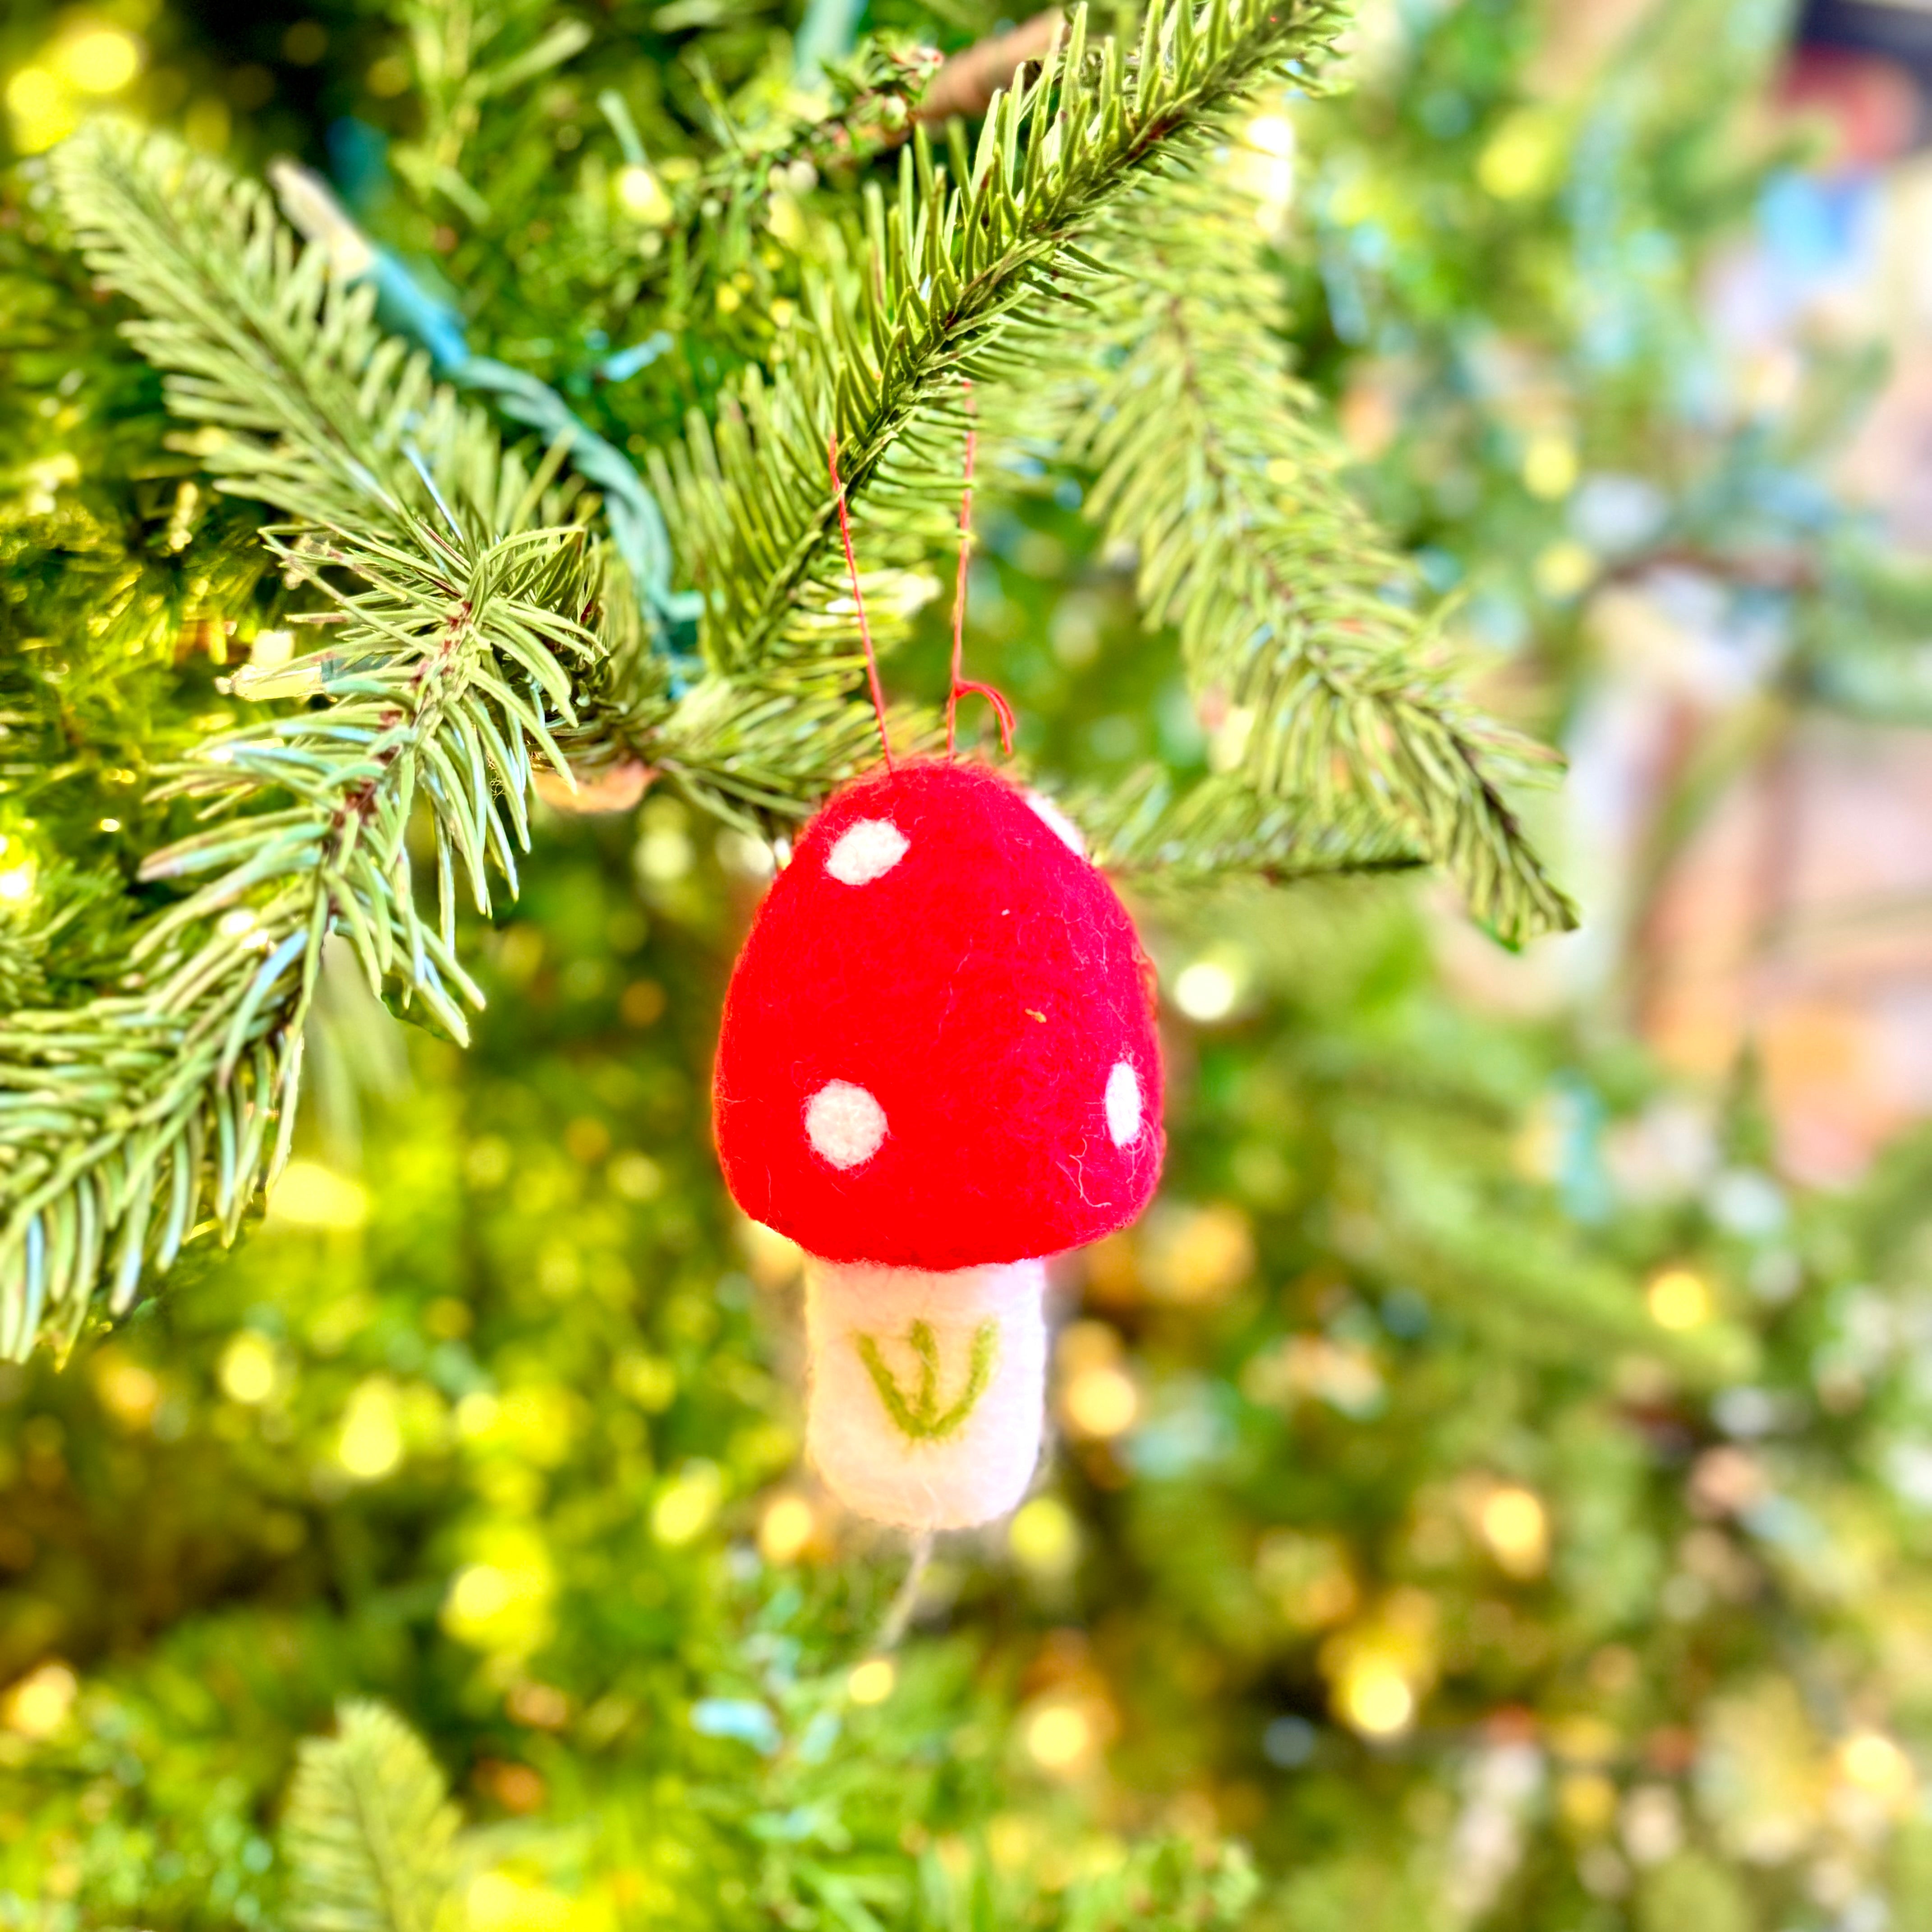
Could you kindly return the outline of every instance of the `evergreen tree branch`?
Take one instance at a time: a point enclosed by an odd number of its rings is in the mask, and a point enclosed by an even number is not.
[[[685,694],[650,737],[654,768],[709,812],[764,837],[792,830],[836,784],[862,768],[876,753],[878,725],[871,704],[824,689],[797,690],[754,679],[728,680],[711,675]]]
[[[290,1921],[297,1932],[434,1932],[452,1921],[458,1819],[440,1772],[416,1736],[382,1704],[356,1700],[341,1706],[336,1737],[304,1740],[282,1828],[282,1850],[292,1869]]]
[[[132,328],[171,376],[170,400],[210,427],[202,452],[226,488],[309,514],[308,521],[268,534],[286,575],[327,601],[334,644],[277,673],[237,677],[244,695],[330,701],[220,736],[162,772],[161,797],[193,802],[202,829],[146,860],[143,880],[188,889],[134,929],[112,988],[68,1008],[23,1008],[0,1018],[0,1356],[24,1355],[41,1334],[70,1344],[97,1299],[118,1313],[205,1228],[228,1240],[287,1153],[302,1064],[302,1032],[328,935],[340,934],[378,992],[392,988],[460,1040],[478,994],[455,956],[458,884],[487,913],[493,863],[515,885],[514,848],[527,846],[532,749],[563,768],[554,732],[579,722],[574,689],[597,690],[604,656],[595,636],[601,564],[584,528],[532,524],[556,501],[556,449],[534,474],[498,447],[485,420],[427,386],[425,367],[370,327],[367,301],[326,280],[320,250],[300,258],[257,188],[232,182],[166,142],[108,128],[62,154],[58,178],[95,268],[148,311]],[[406,833],[419,797],[433,826],[439,909],[433,921],[418,914]]]
[[[1117,269],[1100,336],[1114,372],[1096,387],[1067,448],[1100,472],[1088,506],[1110,536],[1138,548],[1140,598],[1150,621],[1178,626],[1190,685],[1242,730],[1235,770],[1262,799],[1292,800],[1318,813],[1385,817],[1394,836],[1450,872],[1477,915],[1510,940],[1574,926],[1574,910],[1545,875],[1503,794],[1504,782],[1531,778],[1551,754],[1488,720],[1459,695],[1439,617],[1416,608],[1413,571],[1382,539],[1342,480],[1340,458],[1314,422],[1311,398],[1288,374],[1279,336],[1280,298],[1244,207],[1197,179],[1108,229],[1102,254]]]
[[[0,1022],[0,1354],[24,1355],[42,1330],[68,1343],[101,1291],[110,1313],[130,1306],[146,1268],[164,1272],[206,1214],[225,1242],[286,1156],[302,1066],[302,1028],[331,932],[352,946],[374,988],[396,987],[460,1040],[468,1036],[461,1006],[482,1000],[455,955],[454,914],[459,880],[486,912],[490,862],[515,880],[514,846],[527,847],[532,743],[555,751],[550,722],[571,716],[566,661],[591,662],[594,640],[554,611],[587,594],[580,534],[540,530],[514,535],[466,560],[353,542],[284,547],[285,562],[323,587],[325,568],[348,571],[369,587],[338,591],[338,642],[298,662],[275,688],[328,694],[331,706],[272,718],[216,740],[164,776],[166,794],[198,802],[207,828],[149,858],[142,876],[193,888],[136,930],[118,989],[70,1009],[19,1010]],[[435,835],[438,916],[418,913],[406,835],[418,796],[427,798]]]
[[[1372,806],[1346,800],[1317,808],[1306,800],[1264,795],[1237,774],[1216,774],[1182,789],[1165,770],[1150,766],[1107,793],[1084,795],[1070,801],[1069,808],[1090,838],[1094,861],[1110,871],[1162,884],[1246,875],[1280,884],[1317,877],[1412,870],[1428,862],[1424,854]]]
[[[949,166],[937,165],[922,128],[902,156],[897,196],[869,196],[866,244],[855,271],[821,276],[792,352],[770,379],[753,370],[712,431],[698,420],[656,479],[706,608],[700,632],[708,661],[727,675],[784,666],[789,679],[849,676],[855,634],[841,585],[826,451],[836,437],[849,494],[868,496],[866,526],[875,555],[919,548],[953,488],[959,379],[1016,374],[1028,329],[1064,317],[1100,266],[1078,244],[1107,208],[1210,138],[1228,108],[1265,78],[1294,72],[1304,79],[1343,20],[1332,0],[1292,0],[1271,10],[1262,0],[1184,0],[1149,10],[1137,59],[1112,40],[1089,50],[1082,8],[1040,71],[994,98],[972,159],[956,134]]]
[[[506,453],[486,412],[433,382],[429,358],[376,326],[374,290],[350,281],[327,248],[298,249],[266,189],[166,139],[110,122],[94,124],[56,152],[53,170],[63,206],[92,268],[142,313],[125,331],[150,362],[165,373],[171,410],[201,428],[192,450],[223,489],[266,502],[290,515],[350,532],[382,533],[422,548],[428,526],[466,546],[531,524],[538,509],[560,512],[568,489],[549,502],[525,500],[532,480],[516,458]]]

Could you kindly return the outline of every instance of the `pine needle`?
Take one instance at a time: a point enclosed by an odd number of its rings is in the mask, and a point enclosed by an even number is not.
[[[419,1738],[384,1706],[359,1700],[341,1706],[335,1737],[304,1741],[282,1828],[282,1850],[292,1869],[289,1917],[296,1932],[435,1932],[451,1923],[458,1818],[441,1774]]]

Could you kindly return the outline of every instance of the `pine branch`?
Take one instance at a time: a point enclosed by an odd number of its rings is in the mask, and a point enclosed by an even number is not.
[[[98,269],[149,310],[133,328],[172,375],[170,400],[213,428],[205,451],[227,487],[310,513],[308,521],[269,536],[286,575],[330,602],[334,644],[272,675],[238,676],[244,695],[329,701],[218,738],[163,774],[160,796],[194,802],[202,829],[146,860],[143,879],[190,888],[134,930],[113,988],[68,1009],[23,1009],[0,1019],[0,1356],[24,1355],[40,1334],[70,1344],[98,1298],[115,1314],[199,1232],[229,1240],[286,1154],[302,1065],[302,1030],[328,935],[341,935],[375,988],[418,1004],[459,1040],[479,994],[455,956],[458,881],[486,913],[492,863],[515,886],[515,848],[527,848],[532,749],[563,768],[554,732],[579,722],[574,687],[596,691],[603,654],[591,630],[602,573],[586,531],[530,525],[550,506],[558,450],[532,475],[489,431],[368,326],[367,303],[325,280],[316,250],[298,260],[259,188],[228,181],[168,142],[110,129],[82,139],[60,158],[62,189]],[[434,826],[439,911],[433,922],[418,914],[405,832],[419,796]],[[412,508],[412,493],[428,496],[434,520]]]
[[[1150,766],[1108,793],[1087,795],[1070,802],[1069,810],[1088,835],[1095,862],[1108,870],[1165,885],[1244,875],[1280,884],[1316,877],[1411,870],[1426,863],[1424,856],[1374,807],[1346,800],[1318,809],[1305,801],[1264,796],[1237,775],[1217,773],[1182,790],[1165,771]]]
[[[1311,398],[1288,376],[1279,337],[1280,296],[1240,202],[1195,182],[1175,188],[1156,207],[1110,224],[1101,253],[1118,272],[1101,337],[1117,367],[1096,391],[1067,447],[1100,471],[1088,507],[1112,538],[1138,547],[1140,598],[1150,621],[1178,626],[1190,684],[1246,726],[1236,770],[1256,793],[1323,817],[1386,818],[1391,836],[1450,872],[1477,914],[1510,940],[1574,926],[1574,910],[1545,876],[1502,794],[1503,782],[1529,778],[1550,754],[1486,719],[1458,695],[1439,619],[1414,608],[1413,572],[1382,539],[1342,480],[1340,457],[1315,424]]]
[[[486,106],[554,72],[591,44],[592,31],[581,19],[558,17],[549,0],[524,0],[479,9],[471,0],[401,0],[390,10],[408,36],[423,123],[418,137],[392,150],[396,167],[425,196],[441,196],[472,221],[488,218],[490,206],[464,171],[465,150],[480,128]]]
[[[524,465],[504,451],[487,414],[432,382],[429,358],[377,328],[374,289],[350,280],[326,248],[298,248],[266,190],[166,139],[106,121],[93,124],[56,152],[52,168],[63,206],[94,272],[143,312],[126,332],[149,361],[167,374],[167,400],[175,415],[205,426],[190,440],[194,452],[225,490],[259,500],[292,516],[340,530],[398,537],[419,548],[430,524],[466,545],[529,526],[539,511],[560,521],[565,493],[536,490]]]
[[[468,1036],[461,1003],[482,1004],[456,956],[454,928],[458,877],[486,912],[490,862],[515,880],[514,845],[527,848],[531,743],[554,749],[550,722],[571,716],[566,658],[587,663],[596,650],[590,634],[554,614],[587,593],[583,547],[570,533],[540,530],[510,537],[467,560],[352,542],[286,548],[286,562],[316,580],[331,566],[353,573],[368,588],[338,591],[338,642],[281,676],[335,702],[220,737],[164,776],[164,794],[200,802],[207,829],[149,858],[146,879],[196,882],[194,890],[137,929],[120,990],[67,1010],[21,1010],[0,1021],[0,1354],[24,1355],[44,1324],[57,1341],[71,1342],[98,1290],[115,1314],[130,1305],[146,1268],[164,1272],[206,1213],[225,1241],[286,1156],[302,1064],[302,1029],[329,933],[343,936],[376,989],[397,986],[460,1040]],[[435,830],[439,913],[433,922],[418,914],[406,834],[417,795],[427,796]]]
[[[788,831],[816,807],[829,790],[876,755],[878,725],[870,704],[822,690],[796,691],[752,680],[729,680],[710,676],[687,693],[651,736],[654,767],[711,813],[765,837]]]
[[[995,98],[972,160],[956,136],[949,167],[937,165],[922,128],[902,156],[897,197],[868,196],[867,242],[856,271],[820,278],[792,353],[769,380],[754,370],[712,431],[700,421],[656,479],[706,608],[701,634],[708,661],[728,676],[783,669],[788,680],[847,678],[855,638],[838,573],[826,451],[836,436],[849,494],[867,497],[866,526],[874,556],[921,547],[955,490],[958,379],[1016,374],[1029,328],[1060,320],[1100,267],[1078,245],[1106,209],[1212,138],[1228,109],[1268,76],[1306,72],[1343,22],[1334,0],[1208,0],[1150,8],[1136,59],[1112,40],[1089,49],[1083,8],[1040,71]]]
[[[292,1870],[289,1914],[296,1932],[434,1932],[452,1920],[458,1820],[440,1770],[416,1735],[382,1705],[356,1700],[341,1706],[335,1738],[304,1741],[281,1832],[282,1849]]]

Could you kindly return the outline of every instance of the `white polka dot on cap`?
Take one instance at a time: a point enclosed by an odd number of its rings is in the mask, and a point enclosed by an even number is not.
[[[1109,1135],[1116,1146],[1124,1147],[1138,1136],[1142,1124],[1142,1102],[1138,1076],[1133,1066],[1122,1060],[1112,1067],[1106,1084],[1104,1104]]]
[[[1036,791],[1029,790],[1024,794],[1024,801],[1037,818],[1077,856],[1084,859],[1087,856],[1084,836],[1069,816],[1053,801]]]
[[[844,884],[855,886],[871,883],[892,868],[909,849],[909,842],[893,823],[884,819],[863,819],[850,826],[837,839],[826,859],[826,870],[830,876]]]
[[[836,1079],[820,1088],[810,1098],[805,1112],[806,1136],[814,1150],[831,1166],[844,1171],[862,1164],[876,1152],[886,1136],[889,1127],[884,1111],[874,1096],[861,1086]]]

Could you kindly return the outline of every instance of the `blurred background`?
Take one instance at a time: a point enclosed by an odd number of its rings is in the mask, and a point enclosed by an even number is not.
[[[796,1254],[730,1210],[708,1148],[706,1096],[718,1000],[770,855],[653,791],[636,813],[548,820],[515,913],[477,938],[490,1008],[467,1056],[388,1020],[345,975],[316,1024],[310,1114],[262,1226],[68,1366],[0,1370],[0,1927],[277,1924],[289,1875],[274,1832],[296,1747],[346,1694],[380,1696],[425,1737],[477,1834],[461,1906],[474,1927],[1261,1925],[1292,1932],[1755,1932],[1932,1928],[1932,9],[1910,0],[1367,0],[1345,92],[1265,105],[1224,154],[1276,251],[1295,364],[1332,414],[1365,496],[1456,607],[1492,706],[1564,748],[1569,778],[1532,815],[1586,916],[1576,934],[1506,953],[1433,890],[1386,884],[1156,895],[1136,906],[1161,969],[1172,1155],[1156,1208],[1061,1271],[1050,1468],[1010,1524],[944,1546],[892,1654],[873,1648],[904,1550],[839,1514],[800,1466]],[[268,637],[243,592],[170,563],[227,518],[158,457],[158,388],[96,314],[48,220],[37,158],[102,106],[164,122],[244,168],[298,155],[463,319],[472,348],[541,375],[613,441],[640,453],[763,346],[772,310],[756,254],[672,230],[663,184],[790,81],[796,15],[762,0],[604,0],[568,8],[405,0],[10,0],[0,31],[8,171],[0,200],[0,634],[16,661],[78,625],[128,544],[158,561],[161,643],[127,671],[124,746],[82,746],[66,782],[104,784],[220,709],[219,672]],[[1005,476],[982,512],[970,649],[1020,709],[1022,756],[1076,778],[1213,765],[1238,722],[1196,711],[1167,639],[1138,632],[1129,558],[1096,544],[1075,472]],[[962,48],[1000,24],[981,0],[876,0],[865,25]],[[944,690],[939,608],[886,674],[908,695]],[[456,124],[468,145],[458,176],[423,129]],[[599,100],[627,103],[636,154]]]

